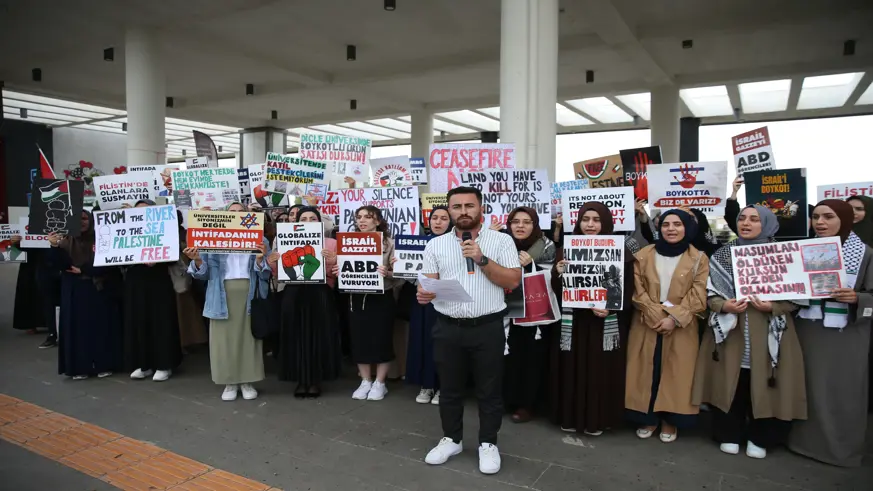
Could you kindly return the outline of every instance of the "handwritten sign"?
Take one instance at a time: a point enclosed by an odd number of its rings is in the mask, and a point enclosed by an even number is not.
[[[256,250],[263,241],[264,235],[264,213],[189,210],[187,216],[188,227],[187,234],[187,243],[189,247],[197,247],[201,252],[220,253],[250,253]]]
[[[232,168],[205,168],[193,170],[179,170],[173,171],[172,178],[174,189],[174,200],[177,206],[183,209],[187,208],[198,209],[205,207],[215,209],[223,207],[233,202],[239,202],[239,182],[236,169]]]
[[[836,199],[845,200],[853,196],[869,196],[873,197],[873,182],[855,182],[851,183],[830,184],[817,186],[817,201],[821,201],[827,199]]]
[[[408,186],[413,185],[413,176],[410,167],[410,159],[404,156],[389,157],[376,159],[371,159],[370,164],[372,175],[372,185],[380,187],[399,186]]]
[[[578,218],[579,209],[586,203],[590,201],[596,201],[605,205],[612,213],[614,225],[614,231],[618,232],[625,231],[631,231],[635,230],[634,209],[634,197],[633,188],[628,187],[588,189],[563,192],[562,202],[564,230],[566,234],[572,234]]]
[[[732,137],[732,144],[736,167],[737,175],[740,176],[748,172],[774,169],[775,165],[769,133],[767,127],[763,127],[758,129],[743,133]]]
[[[372,140],[365,138],[315,133],[301,133],[300,137],[299,158],[332,164],[333,176],[330,183],[331,189],[338,189],[345,186],[342,178],[349,177],[360,183],[366,182],[366,174],[369,163]]]
[[[324,247],[324,237],[323,222],[298,222],[294,223],[277,223],[276,244],[280,255],[278,277],[280,281],[298,284],[325,284],[326,278],[324,258],[322,254]]]
[[[337,260],[339,268],[338,283],[338,291],[348,293],[382,293],[384,289],[384,279],[378,271],[378,267],[383,264],[382,251],[383,241],[381,232],[339,232],[337,236]]]
[[[154,200],[156,196],[155,191],[155,178],[153,172],[130,172],[126,174],[94,176],[93,181],[94,188],[97,195],[99,205],[101,210],[121,209],[124,205],[134,206],[140,200]]]
[[[332,218],[335,225],[339,227],[340,221],[340,191],[327,191],[324,198],[317,199],[317,204],[319,211],[322,216],[328,216]]]
[[[310,194],[310,186],[327,186],[330,181],[330,174],[327,163],[300,158],[294,155],[283,155],[273,152],[269,152],[266,157],[265,178],[265,190],[269,192],[286,194],[290,196],[302,196]]]
[[[576,179],[589,179],[589,188],[618,187],[624,185],[624,178],[622,170],[622,161],[620,155],[612,155],[574,163],[573,166]]]
[[[670,209],[682,206],[700,209],[704,213],[711,215],[723,216],[727,194],[727,162],[689,162],[654,165],[647,168],[648,182],[648,195],[650,204],[655,208],[664,209]]]
[[[483,213],[486,224],[506,224],[509,212],[518,207],[523,206],[536,209],[541,229],[551,228],[550,198],[550,190],[547,171],[543,169],[515,170],[478,172],[463,173],[459,175],[460,185],[473,187],[481,190],[483,195]]]
[[[551,213],[553,218],[562,214],[562,195],[565,191],[569,191],[583,189],[588,189],[589,185],[589,181],[586,179],[577,179],[577,180],[552,183],[551,190]]]
[[[167,262],[178,261],[180,247],[178,218],[175,205],[164,205],[101,211],[94,212],[94,226],[96,243],[94,262],[94,267]]]
[[[430,170],[430,183],[431,191],[435,193],[444,193],[451,189],[461,185],[460,174],[467,172],[477,172],[489,170],[500,170],[515,169],[516,163],[515,144],[495,143],[469,144],[431,144],[428,166]]]
[[[406,187],[349,189],[340,189],[341,197],[340,201],[341,223],[341,230],[352,232],[355,228],[355,213],[361,206],[370,205],[381,209],[384,220],[388,223],[391,230],[391,235],[416,235],[420,230],[419,226],[420,208],[417,186]]]
[[[397,278],[412,279],[416,279],[419,272],[423,271],[424,263],[424,249],[433,236],[405,235],[399,235],[394,237],[395,245],[394,256],[396,260],[393,267],[393,276]]]
[[[563,307],[614,310],[622,310],[623,306],[625,236],[618,235],[598,235],[594,236],[573,235],[565,237],[564,258],[568,261],[561,279],[562,285],[562,302]]]
[[[803,240],[731,247],[732,264],[738,301],[754,295],[765,301],[828,298],[832,289],[847,287],[847,282],[841,248],[841,239],[836,237]]]

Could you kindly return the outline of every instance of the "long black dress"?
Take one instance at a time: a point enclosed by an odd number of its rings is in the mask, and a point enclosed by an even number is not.
[[[414,296],[411,300],[409,332],[406,369],[405,375],[407,383],[423,388],[438,390],[439,386],[433,351],[433,345],[432,330],[437,318],[436,311],[432,304],[420,305]]]
[[[30,330],[39,327],[52,327],[54,323],[50,326],[46,326],[41,303],[41,296],[38,288],[37,275],[38,271],[36,258],[28,251],[28,261],[19,264],[18,275],[16,284],[13,321],[13,328],[17,330]]]
[[[338,378],[342,367],[342,355],[340,345],[340,329],[336,298],[331,287],[327,285],[287,285],[283,291],[281,303],[281,320],[279,354],[279,380],[296,381],[304,387],[313,387]]]
[[[180,364],[182,356],[176,301],[176,294],[168,270],[169,263],[158,263],[153,266],[135,265],[128,268],[124,283],[124,366],[128,372],[138,369],[147,370],[173,370]]]

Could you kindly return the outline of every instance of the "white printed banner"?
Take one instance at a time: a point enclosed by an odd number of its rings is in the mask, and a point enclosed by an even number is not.
[[[461,185],[460,174],[467,172],[478,172],[490,170],[508,170],[516,168],[515,145],[508,143],[489,143],[467,144],[441,143],[431,145],[428,166],[430,175],[429,179],[432,193],[444,193],[451,189]]]
[[[470,172],[459,174],[460,185],[473,187],[482,191],[483,197],[483,213],[486,225],[495,224],[506,224],[508,215],[513,209],[523,206],[533,208],[537,213],[541,229],[545,230],[551,227],[550,199],[550,188],[547,171],[543,169],[525,169],[523,170],[512,170],[477,172]]]
[[[853,196],[864,196],[873,197],[873,182],[856,182],[852,183],[846,183],[823,185],[817,186],[817,202],[827,199],[834,199],[845,200]]]
[[[389,225],[392,236],[399,235],[417,235],[420,231],[419,219],[420,215],[420,206],[418,188],[414,186],[403,187],[350,189],[340,189],[340,206],[341,222],[340,231],[355,231],[355,213],[361,206],[370,205],[380,209],[384,219]]]
[[[145,172],[152,172],[154,178],[155,196],[168,197],[172,197],[172,172],[175,170],[184,170],[186,165],[177,163],[178,164],[154,165],[132,166],[127,169],[128,173]]]
[[[403,186],[409,186],[415,184],[410,165],[410,159],[405,156],[396,156],[384,158],[371,159],[370,164],[372,175],[372,185],[380,187]]]
[[[707,215],[718,216],[723,216],[728,185],[727,170],[727,162],[714,162],[665,163],[648,167],[648,196],[650,205],[655,208],[662,209],[670,209],[684,206],[699,209]]]
[[[384,289],[384,278],[378,271],[378,267],[383,264],[382,252],[383,242],[381,232],[339,232],[337,236],[337,260],[339,268],[338,285],[338,291],[346,293],[382,293]]]
[[[394,257],[397,259],[393,266],[393,275],[395,278],[416,279],[418,274],[423,270],[424,264],[424,249],[433,236],[411,235],[399,235],[394,237],[395,246],[394,251]]]
[[[94,267],[167,262],[178,261],[180,247],[178,218],[174,204],[94,212],[94,226],[96,243],[94,262]]]
[[[124,174],[97,176],[93,177],[93,185],[98,201],[101,210],[119,209],[126,205],[134,206],[140,200],[154,200],[156,196],[155,191],[155,178],[153,172],[149,171],[142,172],[131,172]]]
[[[737,173],[739,177],[746,172],[775,169],[775,164],[769,133],[767,126],[731,137]]]
[[[298,284],[305,284],[309,283],[322,284],[326,282],[326,264],[323,256],[324,242],[324,225],[320,222],[297,222],[293,223],[277,223],[276,245],[280,255],[278,277],[280,281]]]
[[[418,157],[409,159],[410,170],[412,174],[414,185],[424,185],[428,184],[427,161],[423,158]]]
[[[212,162],[208,157],[204,156],[198,156],[200,157],[186,158],[185,161],[185,168],[188,170],[193,170],[211,168],[217,168],[218,164],[217,160]]]
[[[567,262],[561,280],[563,288],[562,293],[562,303],[563,307],[614,310],[623,310],[624,270],[625,237],[621,235],[569,235],[564,238],[564,258]]]
[[[27,233],[29,225],[29,217],[19,217],[19,224],[23,233],[22,237],[21,246],[23,249],[38,248],[47,249],[51,247],[48,241],[48,235],[32,234]]]
[[[634,231],[635,227],[634,210],[634,192],[633,187],[599,188],[565,191],[562,196],[562,203],[564,231],[567,234],[572,234],[578,218],[579,209],[587,202],[596,201],[605,205],[612,213],[615,232]]]

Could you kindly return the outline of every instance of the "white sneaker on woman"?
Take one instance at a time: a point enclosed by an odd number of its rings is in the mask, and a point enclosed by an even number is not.
[[[739,445],[730,443],[722,443],[719,448],[724,453],[732,455],[737,455],[739,452]]]
[[[422,388],[419,393],[415,400],[418,404],[426,404],[430,403],[434,396],[434,392],[433,389],[428,389]]]
[[[430,404],[435,405],[439,405],[440,399],[440,392],[441,391],[437,390],[434,395],[430,402]]]
[[[462,451],[462,443],[455,443],[451,438],[445,437],[439,441],[438,445],[429,451],[425,458],[425,463],[432,465],[440,465],[445,463],[451,457],[460,454]]]
[[[362,380],[361,385],[354,392],[352,398],[356,400],[366,400],[373,385],[372,381],[366,380]]]
[[[767,454],[766,448],[759,447],[750,441],[748,440],[746,450],[746,455],[751,458],[762,459],[766,458]]]
[[[150,369],[148,370],[143,370],[139,368],[130,374],[131,379],[144,379],[147,377],[152,376],[153,372],[154,371]]]
[[[384,399],[388,392],[386,385],[383,382],[375,381],[372,386],[367,396],[367,400],[372,401],[378,401]]]
[[[489,443],[482,443],[479,448],[479,468],[481,473],[486,474],[496,474],[501,469],[501,458],[497,446]]]
[[[234,384],[228,384],[225,388],[221,397],[223,401],[233,401],[237,399],[238,393],[238,385]]]
[[[158,382],[165,381],[169,379],[172,373],[172,370],[157,370],[154,375],[152,379],[153,381]]]
[[[244,400],[252,400],[258,398],[258,391],[254,388],[252,384],[241,384],[241,390]]]

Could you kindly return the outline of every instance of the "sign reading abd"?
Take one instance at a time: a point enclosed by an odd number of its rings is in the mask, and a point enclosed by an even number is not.
[[[201,252],[216,253],[250,253],[257,250],[259,245],[263,243],[264,235],[264,213],[189,210],[187,217],[188,226],[187,237],[187,247],[197,247]]]
[[[381,232],[341,232],[336,235],[337,245],[337,260],[339,268],[338,283],[338,291],[348,293],[384,293],[384,278],[378,271],[378,267],[383,264],[382,253],[383,241]]]
[[[94,262],[94,267],[167,262],[178,261],[180,248],[178,216],[174,205],[164,205],[101,211],[94,212],[94,225],[96,242]]]
[[[736,167],[737,175],[740,176],[747,172],[754,171],[770,170],[775,168],[775,164],[769,134],[767,127],[763,127],[758,129],[743,133],[732,137],[732,144]]]

